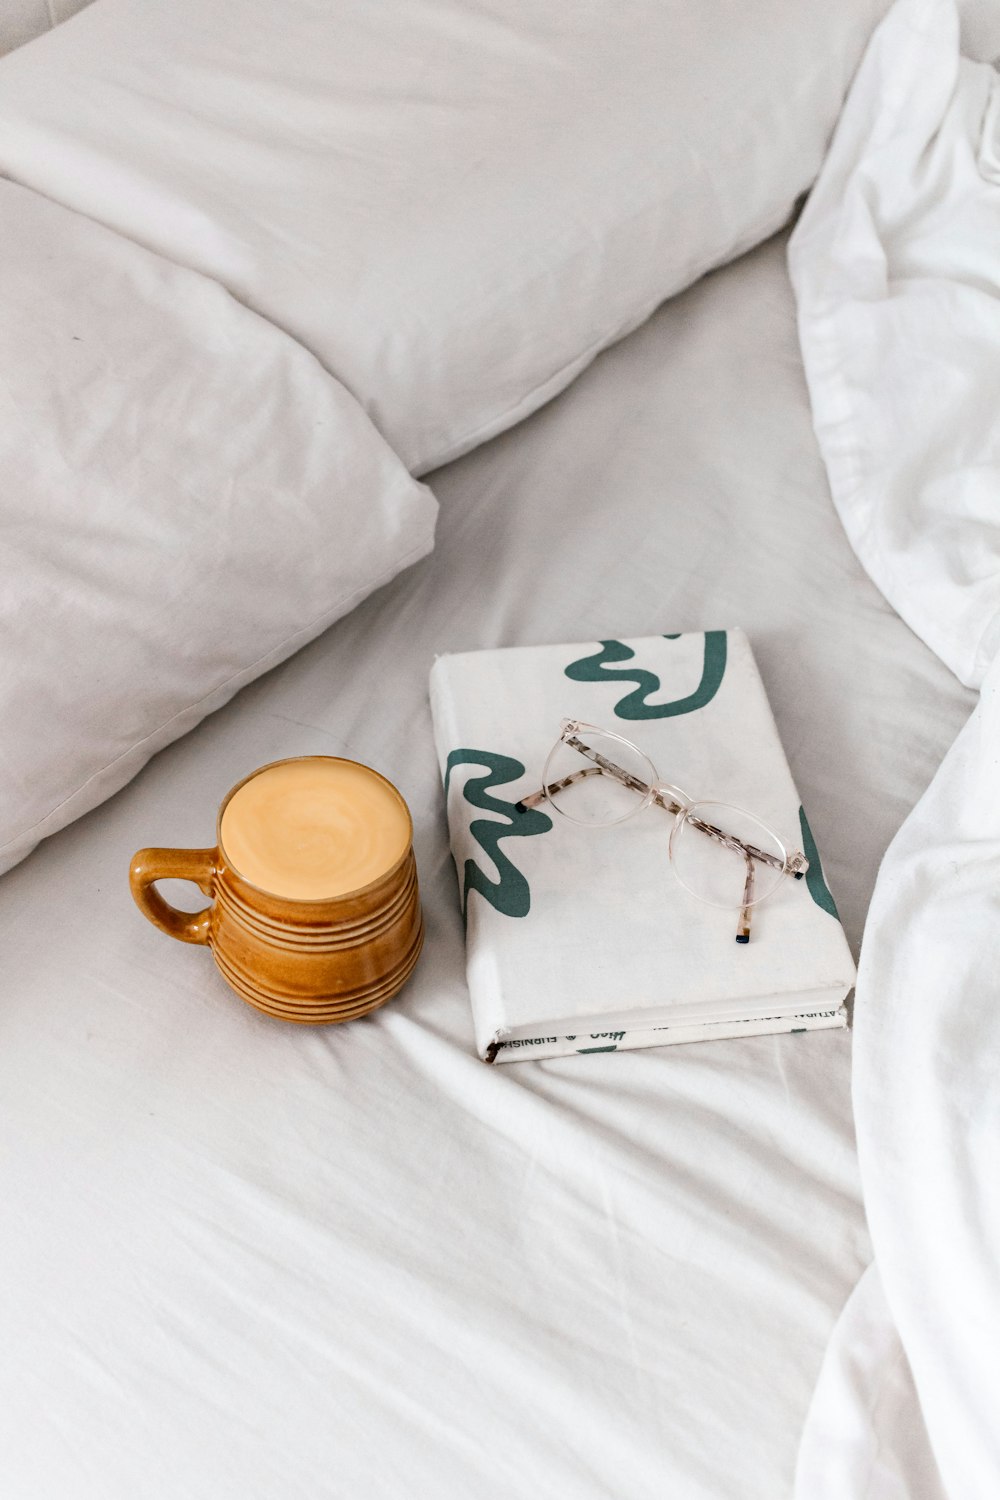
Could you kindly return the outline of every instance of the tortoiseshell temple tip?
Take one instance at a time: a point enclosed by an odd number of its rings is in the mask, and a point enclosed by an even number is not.
[[[741,933],[736,935],[736,942],[740,944],[748,944],[750,939],[749,933],[743,934]]]
[[[803,877],[805,872],[800,870],[795,872],[794,877],[797,880],[801,880]]]
[[[523,801],[519,801],[514,804],[515,811],[523,814],[528,810]]]

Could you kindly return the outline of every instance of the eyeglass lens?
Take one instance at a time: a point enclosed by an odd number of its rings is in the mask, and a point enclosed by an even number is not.
[[[613,734],[583,726],[555,745],[545,765],[544,778],[547,799],[553,808],[572,821],[591,826],[605,826],[622,821],[649,805],[656,776],[652,762],[630,742]]]
[[[783,876],[785,851],[778,837],[754,816],[739,808],[716,802],[696,803],[676,820],[671,836],[670,851],[675,873],[682,884],[699,899],[714,906],[736,908],[742,905],[747,870],[746,851],[763,857],[754,858],[753,904],[757,904],[776,889]]]

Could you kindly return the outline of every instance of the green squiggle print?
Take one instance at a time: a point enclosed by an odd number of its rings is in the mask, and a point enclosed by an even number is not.
[[[826,883],[818,850],[803,808],[800,805],[799,818],[804,852],[809,862],[809,868],[805,875],[808,891],[814,902],[825,911],[839,921],[839,914],[833,897]]]
[[[504,824],[491,819],[475,819],[470,824],[470,834],[494,863],[499,878],[493,881],[470,857],[464,863],[462,905],[463,917],[467,914],[470,891],[478,891],[499,913],[512,917],[526,917],[530,909],[530,887],[524,876],[498,846],[504,838],[530,836],[548,832],[552,827],[551,818],[535,809],[518,812],[515,803],[492,796],[488,788],[516,780],[525,774],[525,766],[514,758],[497,753],[462,747],[451,751],[447,759],[444,785],[446,798],[453,768],[462,764],[475,764],[488,768],[485,775],[468,777],[463,788],[464,799],[472,806],[491,813],[499,813],[507,820]]]
[[[614,711],[617,717],[631,721],[666,718],[692,712],[705,706],[716,694],[722,682],[727,660],[727,639],[725,631],[707,631],[704,637],[704,659],[701,679],[694,692],[685,697],[663,704],[652,704],[647,701],[649,696],[661,690],[661,682],[656,674],[638,666],[620,670],[610,664],[632,661],[636,653],[619,640],[603,640],[600,652],[568,664],[564,673],[573,681],[595,683],[618,680],[635,683],[636,687],[618,702]]]

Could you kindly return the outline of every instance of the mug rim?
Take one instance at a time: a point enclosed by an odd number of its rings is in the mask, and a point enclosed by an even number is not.
[[[322,754],[305,754],[283,757],[255,768],[229,789],[219,807],[216,820],[216,839],[217,847],[227,866],[240,882],[252,890],[272,900],[299,906],[321,906],[331,902],[352,899],[371,891],[400,867],[412,849],[413,835],[413,821],[408,805],[398,788],[385,775],[366,764],[348,757]],[[283,896],[256,884],[243,874],[228,854],[222,839],[222,819],[229,802],[240,789],[261,774],[282,765],[308,760],[332,761],[357,767],[380,779],[398,801],[406,819],[408,830],[406,845],[397,861],[368,884],[338,894],[319,897]]]

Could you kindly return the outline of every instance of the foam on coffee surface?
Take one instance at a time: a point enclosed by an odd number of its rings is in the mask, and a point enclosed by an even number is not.
[[[400,799],[382,779],[369,769],[346,760],[310,757],[269,766],[234,792],[222,814],[220,836],[224,853],[234,870],[255,886],[277,896],[306,901],[344,895],[368,885],[392,868],[406,851],[410,837],[409,820]]]

